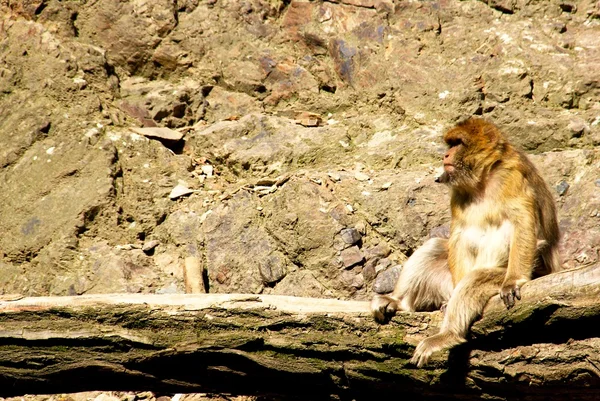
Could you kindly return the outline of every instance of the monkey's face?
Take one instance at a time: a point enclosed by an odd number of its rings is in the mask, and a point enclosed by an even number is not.
[[[446,136],[444,138],[448,146],[448,149],[443,158],[443,163],[444,173],[438,180],[439,182],[448,184],[454,186],[461,186],[468,184],[472,181],[471,173],[472,167],[469,162],[468,149],[463,138],[456,135]]]
[[[444,173],[438,180],[438,182],[446,183],[456,188],[469,189],[476,188],[481,181],[485,170],[495,162],[498,158],[497,152],[499,136],[495,133],[485,129],[485,126],[480,125],[480,120],[475,120],[471,119],[447,132],[444,136],[444,140],[449,147],[443,158]]]

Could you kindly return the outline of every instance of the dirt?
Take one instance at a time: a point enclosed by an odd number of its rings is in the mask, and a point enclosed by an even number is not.
[[[185,293],[184,259],[198,257],[206,279],[200,288],[212,292],[243,292],[365,299],[389,287],[403,261],[428,237],[448,228],[448,189],[434,182],[443,148],[441,133],[459,118],[477,114],[497,124],[518,147],[525,149],[555,192],[563,236],[563,256],[567,268],[598,261],[600,245],[600,54],[600,2],[455,1],[401,2],[388,0],[292,1],[86,1],[31,0],[3,2],[0,6],[0,179],[3,185],[0,204],[0,294],[59,295],[108,292]],[[185,135],[182,141],[149,139],[131,130],[137,127],[167,127]],[[189,194],[171,199],[171,192],[178,184]]]

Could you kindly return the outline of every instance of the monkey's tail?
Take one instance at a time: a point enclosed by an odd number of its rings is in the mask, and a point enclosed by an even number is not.
[[[449,332],[462,339],[465,338],[471,325],[477,318],[481,316],[482,312],[490,298],[498,293],[506,274],[506,268],[481,268],[471,272],[458,284],[449,300],[440,332]]]

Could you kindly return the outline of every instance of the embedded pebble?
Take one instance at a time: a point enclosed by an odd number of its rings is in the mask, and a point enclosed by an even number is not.
[[[152,241],[145,242],[142,248],[142,251],[146,253],[150,252],[151,251],[159,245],[161,243],[157,240],[150,240]]]
[[[341,252],[341,258],[344,268],[349,268],[360,263],[365,259],[358,246],[352,246],[352,247],[345,249]]]
[[[143,128],[131,127],[130,129],[135,132],[141,135],[151,138],[167,140],[174,141],[178,141],[182,139],[184,135],[180,132],[168,128],[162,127],[147,127]]]
[[[193,190],[181,184],[179,184],[173,188],[169,195],[170,200],[174,200],[180,197],[189,195],[190,194],[194,192]]]
[[[346,228],[341,230],[340,234],[343,241],[347,244],[353,245],[354,244],[361,240],[362,236],[357,229],[353,228]]]
[[[213,176],[214,170],[213,166],[209,165],[202,165],[201,168],[202,172],[208,177],[212,177]]]

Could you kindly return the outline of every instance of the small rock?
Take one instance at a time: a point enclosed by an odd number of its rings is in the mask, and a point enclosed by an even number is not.
[[[355,244],[361,240],[362,236],[355,228],[346,228],[341,230],[340,234],[342,239],[346,244],[350,244],[351,245]]]
[[[301,112],[297,114],[295,119],[297,123],[306,127],[314,127],[319,126],[322,122],[322,118],[318,114],[307,112]]]
[[[211,213],[212,215],[213,211],[211,210],[209,210],[207,211],[201,215],[198,221],[199,221],[199,224],[202,224]]]
[[[362,273],[360,273],[355,276],[353,281],[352,282],[351,286],[357,289],[363,288],[365,281]]]
[[[376,265],[378,261],[379,260],[373,259],[366,261],[363,273],[362,273],[365,280],[369,281],[373,280],[376,276]]]
[[[201,168],[202,172],[208,177],[212,177],[213,176],[214,170],[213,166],[209,165],[202,165]]]
[[[262,280],[266,285],[272,285],[284,278],[287,273],[285,262],[281,256],[273,254],[268,257],[263,262],[259,264],[259,269]]]
[[[321,121],[321,119],[313,118],[304,118],[296,121],[298,122],[298,123],[306,127],[314,127],[318,126]]]
[[[365,256],[367,260],[374,259],[374,258],[379,259],[387,257],[391,252],[391,250],[385,243],[381,243],[365,250]]]
[[[177,186],[173,188],[169,195],[170,200],[174,200],[180,197],[188,195],[194,192],[194,191],[181,184],[178,184]]]
[[[560,196],[561,196],[565,195],[570,186],[567,182],[563,180],[556,186],[556,189],[559,195]]]
[[[194,256],[189,256],[185,258],[184,269],[184,274],[185,290],[187,294],[194,293],[204,293],[204,287],[203,268],[200,259]]]
[[[378,261],[375,268],[375,275],[377,275],[382,271],[386,270],[387,269],[392,265],[392,261],[391,260],[387,258],[383,258]]]
[[[356,172],[354,176],[356,180],[361,181],[368,181],[370,177],[367,175],[363,173],[358,171],[359,172]]]
[[[346,249],[341,252],[341,257],[344,268],[349,268],[362,262],[364,258],[358,246],[353,246]]]
[[[354,226],[359,233],[364,236],[365,234],[366,236],[366,226],[365,222],[361,221],[359,221]]]
[[[328,173],[329,178],[330,178],[332,181],[337,182],[341,181],[341,177],[340,174],[336,173]]]
[[[344,270],[341,274],[339,278],[339,279],[341,283],[344,287],[351,287],[354,281],[355,277],[355,273],[349,270]]]
[[[381,187],[382,190],[386,190],[390,188],[392,184],[392,182],[388,182],[384,183]]]
[[[277,179],[273,178],[261,178],[254,184],[257,186],[270,187],[276,185],[277,181]]]
[[[583,136],[581,135],[587,134],[591,131],[589,127],[583,119],[574,119],[568,124],[567,128],[570,132],[572,137],[577,138]]]
[[[286,183],[291,177],[291,175],[289,174],[285,174],[279,177],[278,177],[276,182],[275,185],[279,187]]]
[[[400,265],[397,265],[379,274],[373,284],[373,291],[379,294],[385,294],[393,291],[402,269]]]
[[[598,187],[600,187],[600,179],[596,179],[598,180],[595,180],[595,185]]]
[[[151,138],[167,140],[172,141],[180,141],[183,137],[183,133],[168,128],[162,127],[149,127],[141,128],[131,127],[130,129],[135,132],[141,135]]]
[[[146,253],[148,253],[155,249],[160,243],[158,240],[150,240],[152,241],[145,242],[142,248],[142,251]]]

